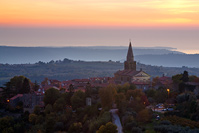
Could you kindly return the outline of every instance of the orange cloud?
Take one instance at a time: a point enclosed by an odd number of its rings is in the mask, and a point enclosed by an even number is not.
[[[82,1],[78,0],[55,0],[57,1],[49,0],[10,0],[6,1],[0,1],[0,25],[16,25],[25,26],[23,25],[32,26],[180,26],[199,26],[199,8],[197,8],[199,1],[193,0],[150,0],[152,1],[144,0],[141,1],[137,0],[120,0],[116,1],[110,0],[86,0]]]

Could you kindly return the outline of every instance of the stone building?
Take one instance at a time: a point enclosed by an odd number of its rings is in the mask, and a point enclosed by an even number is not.
[[[136,69],[136,61],[134,61],[134,57],[131,43],[130,41],[127,55],[126,60],[124,63],[124,70],[121,70],[117,71],[114,75],[116,85],[117,84],[122,84],[126,83],[135,84],[138,89],[148,89],[150,84],[150,75],[145,72],[141,69],[138,71]]]

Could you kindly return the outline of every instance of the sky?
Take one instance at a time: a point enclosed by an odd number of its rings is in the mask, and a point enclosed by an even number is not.
[[[199,53],[199,16],[199,7],[198,9],[199,1],[197,0],[83,0],[85,1],[79,0],[0,0],[0,45],[19,46],[94,46],[98,45],[107,46],[127,46],[130,38],[134,42],[134,46],[153,47],[153,46],[172,47],[176,48],[179,50],[191,53]]]

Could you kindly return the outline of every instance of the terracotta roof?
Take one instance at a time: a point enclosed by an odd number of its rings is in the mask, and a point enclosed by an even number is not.
[[[12,100],[13,100],[19,97],[22,97],[24,95],[22,94],[18,94],[13,97],[9,99]]]
[[[124,70],[120,71],[120,70],[115,73],[116,74],[126,76],[134,76],[140,72],[142,71],[127,70]]]
[[[186,84],[188,85],[199,86],[199,83],[195,82],[187,82]]]
[[[171,77],[169,77],[163,76],[165,77],[160,77],[159,80],[160,83],[163,84],[171,84],[173,82]]]
[[[151,83],[147,82],[142,82],[134,81],[133,84],[138,85],[149,85]]]
[[[74,79],[71,81],[82,82],[89,82],[91,80],[87,79]]]

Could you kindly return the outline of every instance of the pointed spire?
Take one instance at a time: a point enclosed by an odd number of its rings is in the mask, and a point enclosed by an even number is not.
[[[127,70],[131,70],[136,71],[136,61],[134,61],[133,51],[132,48],[131,42],[130,40],[129,45],[127,56],[126,58],[127,58],[125,62],[124,63],[124,69]]]
[[[132,48],[131,41],[130,41],[127,55],[127,61],[134,61],[133,51]]]

